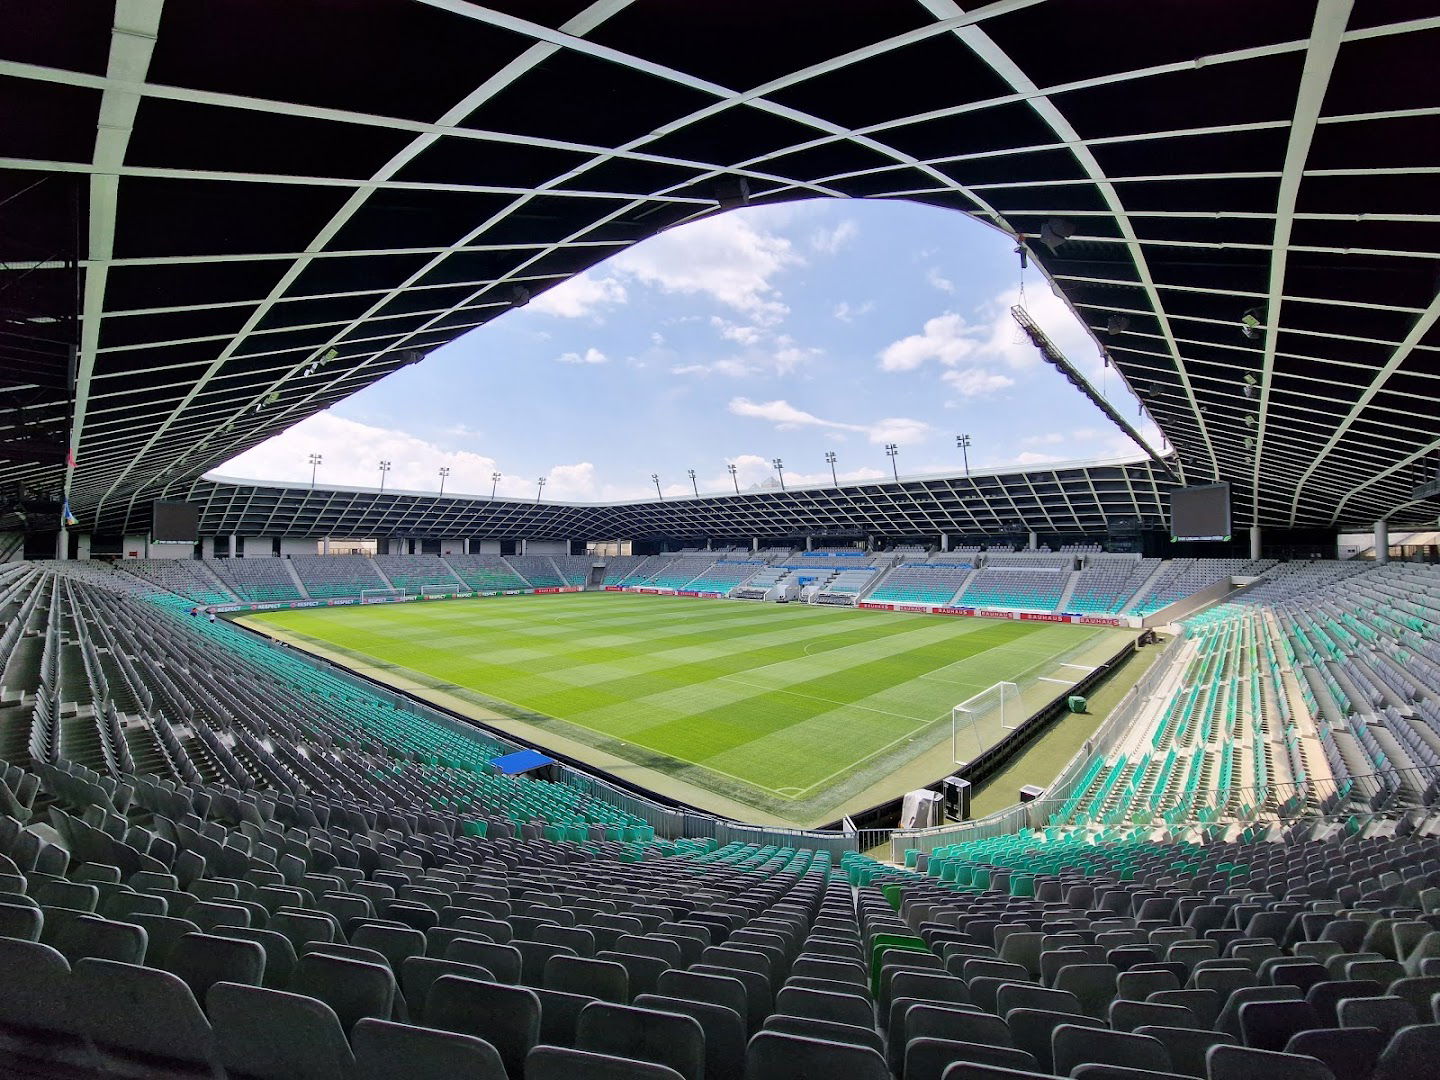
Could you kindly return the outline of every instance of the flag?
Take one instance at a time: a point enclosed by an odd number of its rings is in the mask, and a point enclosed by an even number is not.
[[[79,524],[78,520],[71,511],[68,501],[66,499],[63,505],[62,519],[65,526],[74,526]]]
[[[76,458],[73,449],[67,449],[66,460],[67,467],[72,469],[76,467]]]

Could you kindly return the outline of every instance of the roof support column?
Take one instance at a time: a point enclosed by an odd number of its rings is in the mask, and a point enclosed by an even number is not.
[[[1382,519],[1376,521],[1374,525],[1374,535],[1373,539],[1375,562],[1379,564],[1386,564],[1389,560],[1389,544],[1388,521]]]
[[[1258,525],[1252,525],[1249,530],[1249,537],[1250,559],[1257,560],[1261,558],[1262,542],[1262,528]]]

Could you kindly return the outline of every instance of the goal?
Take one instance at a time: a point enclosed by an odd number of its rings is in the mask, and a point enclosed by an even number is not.
[[[959,757],[959,749],[962,743],[968,748],[973,741],[977,756],[997,741],[1001,732],[1016,729],[1023,721],[1018,685],[1013,682],[1001,681],[965,700],[952,709],[952,761],[959,766],[967,762]]]
[[[365,588],[360,591],[360,599],[362,604],[380,602],[391,600],[404,597],[406,592],[402,589],[376,587],[378,588]]]
[[[474,595],[469,587],[461,584],[427,584],[420,587],[421,598],[464,597],[468,597]]]

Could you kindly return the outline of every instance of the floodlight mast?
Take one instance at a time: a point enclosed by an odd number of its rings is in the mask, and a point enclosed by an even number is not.
[[[971,436],[968,434],[961,434],[956,436],[956,446],[962,450],[964,462],[965,475],[969,478],[970,472],[968,461],[968,449],[971,444]]]
[[[495,500],[496,490],[498,485],[498,481],[503,474],[497,471],[492,473],[492,484],[491,501]]]
[[[786,490],[784,481],[783,470],[783,463],[781,459],[777,457],[772,462],[773,466],[777,472],[779,479],[780,486],[782,491]]]
[[[735,491],[737,495],[741,492],[738,485],[737,467],[733,462],[726,465],[731,476]]]
[[[890,459],[892,464],[892,473],[895,481],[898,482],[898,469],[896,459],[898,452],[898,446],[894,443],[887,443],[885,446],[885,452]]]
[[[388,460],[381,460],[378,464],[380,475],[380,493],[383,494],[385,489],[386,479],[388,473],[391,469],[391,462]]]
[[[831,470],[832,474],[832,483],[838,488],[838,480],[836,472],[836,465],[837,457],[834,451],[827,451],[825,454],[825,459]]]
[[[547,478],[543,476],[538,479],[537,496],[536,501],[537,505],[541,500],[541,496],[543,492],[543,489],[547,482]]]
[[[438,471],[440,480],[439,494],[443,496],[446,478],[450,475],[451,471],[450,467],[440,467]]]
[[[696,472],[693,468],[688,470],[688,475],[692,482],[692,488],[696,497],[698,498],[698,485]]]
[[[313,492],[316,484],[316,475],[318,468],[323,462],[323,455],[320,453],[310,453],[308,459],[312,467],[312,475],[310,487]]]
[[[656,487],[658,499],[663,502],[663,493],[658,473],[652,473],[651,478]]]

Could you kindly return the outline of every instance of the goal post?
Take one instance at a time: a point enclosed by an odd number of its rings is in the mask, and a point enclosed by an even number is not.
[[[447,584],[427,584],[420,587],[421,598],[462,597],[468,597],[474,595],[469,587],[459,583]]]
[[[403,589],[376,587],[360,589],[360,599],[362,604],[402,598],[406,595]]]
[[[952,708],[952,761],[958,765],[967,763],[958,756],[961,745],[970,746],[973,740],[977,757],[998,740],[996,733],[1015,729],[1023,723],[1023,719],[1018,686],[1013,682],[1001,681],[969,698]]]

